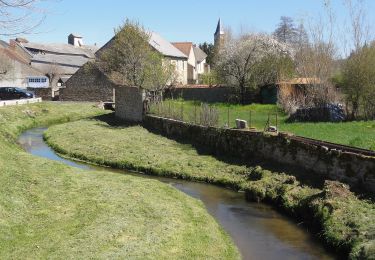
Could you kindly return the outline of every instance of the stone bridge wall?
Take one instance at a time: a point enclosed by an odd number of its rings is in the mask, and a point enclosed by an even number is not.
[[[186,140],[193,143],[210,149],[215,154],[225,154],[237,157],[245,161],[252,161],[254,158],[264,160],[268,160],[286,165],[298,166],[302,169],[306,169],[310,173],[316,173],[327,179],[337,180],[351,185],[351,187],[364,189],[371,193],[375,193],[375,157],[366,156],[358,154],[327,149],[324,143],[317,145],[308,144],[298,140],[294,140],[284,134],[279,134],[271,135],[260,132],[255,132],[231,129],[223,129],[193,125],[184,122],[147,115],[144,119],[144,126],[151,131],[156,132],[168,137]]]

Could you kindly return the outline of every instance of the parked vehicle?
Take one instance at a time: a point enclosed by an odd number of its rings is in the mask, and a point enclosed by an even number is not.
[[[31,93],[23,89],[15,87],[0,87],[0,100],[8,100],[21,99],[32,98],[34,97],[33,93]]]

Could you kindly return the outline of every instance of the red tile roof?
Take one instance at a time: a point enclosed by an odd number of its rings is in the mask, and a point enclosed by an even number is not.
[[[191,42],[176,42],[172,43],[173,45],[187,56],[189,57],[190,52],[192,47],[193,47],[193,43]]]

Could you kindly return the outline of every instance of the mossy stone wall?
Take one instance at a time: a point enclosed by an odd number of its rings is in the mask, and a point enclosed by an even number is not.
[[[168,137],[185,140],[199,145],[211,150],[212,153],[219,155],[231,155],[244,161],[261,160],[269,160],[287,165],[297,166],[307,170],[308,174],[316,173],[327,179],[335,180],[349,184],[351,187],[364,189],[368,192],[375,193],[375,157],[370,157],[352,153],[342,152],[335,150],[331,150],[324,146],[324,142],[320,145],[313,145],[288,138],[288,135],[281,134],[269,135],[262,132],[255,132],[243,130],[229,129],[224,129],[194,125],[179,121],[148,115],[144,119],[143,124],[148,129]]]

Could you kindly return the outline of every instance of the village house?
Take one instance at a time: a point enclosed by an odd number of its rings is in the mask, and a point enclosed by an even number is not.
[[[198,84],[199,82],[200,75],[201,75],[210,71],[209,67],[206,61],[207,54],[205,53],[198,47],[191,42],[174,42],[173,45],[188,57],[188,62],[187,83],[190,84]]]
[[[38,70],[44,78],[39,79],[37,78],[31,77],[27,79],[27,84],[28,89],[34,91],[38,96],[38,93],[43,93],[43,96],[48,99],[55,98],[59,95],[59,89],[64,87],[66,81],[86,62],[95,58],[95,52],[98,48],[94,46],[83,45],[82,37],[76,34],[70,34],[68,37],[68,44],[45,44],[29,42],[29,41],[23,38],[19,38],[10,41],[10,45],[13,46],[18,55],[26,57],[26,62],[34,69]],[[47,85],[37,83],[45,83],[45,76],[49,80]]]
[[[67,101],[115,101],[115,90],[116,84],[108,79],[108,78],[93,62],[79,69],[66,83],[65,88],[60,90],[60,100]],[[186,85],[188,81],[188,57],[182,52],[158,34],[153,31],[150,35],[149,44],[157,51],[161,54],[175,66],[177,76],[176,79],[176,83],[180,85]],[[114,39],[113,37],[111,40],[104,45],[101,49],[97,51],[96,55],[98,55],[106,49],[110,47]]]
[[[30,66],[30,62],[32,55],[22,51],[23,52],[18,51],[19,46],[12,40],[9,44],[3,41],[0,41],[0,65],[1,69],[0,74],[0,87],[17,87],[26,89],[29,85],[29,80],[34,79],[47,80],[42,72]]]

